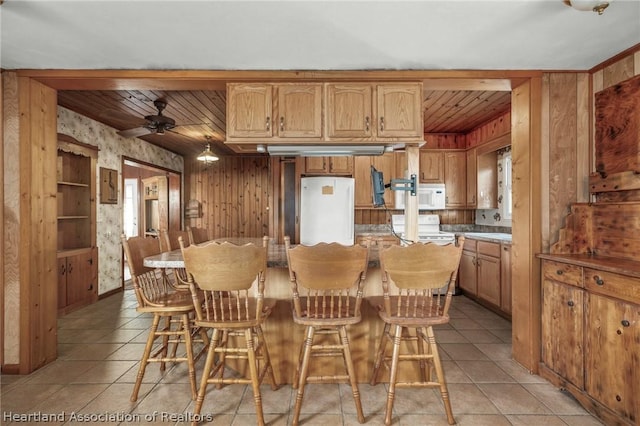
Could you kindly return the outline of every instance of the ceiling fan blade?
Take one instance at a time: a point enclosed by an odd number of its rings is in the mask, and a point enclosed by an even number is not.
[[[131,138],[143,136],[152,133],[152,131],[145,127],[139,127],[135,128],[126,130],[118,131],[117,134],[123,137],[127,138]]]

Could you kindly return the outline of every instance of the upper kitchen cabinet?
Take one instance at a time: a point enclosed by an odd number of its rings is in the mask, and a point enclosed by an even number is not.
[[[477,156],[477,173],[476,178],[477,202],[476,207],[479,209],[494,209],[498,208],[498,181],[497,158],[497,152],[493,151],[488,153],[482,154]]]
[[[466,194],[466,151],[445,151],[443,155],[444,169],[444,179],[446,190],[446,208],[461,208],[466,206],[467,197]]]
[[[354,157],[355,198],[355,208],[373,208],[372,184],[371,179],[371,166],[375,167],[378,171],[382,172],[385,182],[389,182],[396,174],[396,158],[393,153],[386,153],[381,156],[358,156]],[[386,190],[384,196],[385,206],[388,208],[394,208],[394,196],[392,190]]]
[[[419,156],[419,169],[420,171],[419,182],[424,183],[444,183],[444,156],[443,151],[433,150],[434,151],[426,150],[421,150]]]
[[[333,157],[304,157],[305,173],[308,174],[320,174],[343,175],[351,175],[353,172],[353,157],[345,156],[337,156]]]
[[[277,128],[276,133],[279,138],[322,138],[322,84],[308,83],[310,84],[283,84],[275,85],[274,87],[278,94],[277,98],[278,100],[275,110],[277,119]]]
[[[270,84],[243,84],[229,83],[227,87],[227,141],[249,141],[255,143],[257,138],[266,142],[270,140],[309,139],[313,140],[322,138],[322,83]]]
[[[226,109],[227,125],[226,129],[227,133],[227,139],[260,138],[271,138],[273,135],[273,92],[272,85],[266,84],[227,84],[227,105]]]
[[[372,122],[373,120],[373,85],[364,83],[328,83],[326,86],[326,98],[327,136],[330,138],[371,138],[374,134],[375,127]]]
[[[466,151],[466,207],[474,209],[477,207],[477,155],[476,148],[473,148]]]
[[[422,140],[424,136],[422,109],[422,83],[391,83],[389,84],[378,84],[376,87],[377,109],[376,130],[379,138],[403,138],[411,140],[417,139]]]

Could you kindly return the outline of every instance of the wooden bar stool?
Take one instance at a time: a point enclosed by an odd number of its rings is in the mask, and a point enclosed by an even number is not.
[[[210,341],[206,360],[193,414],[200,415],[208,384],[216,384],[219,389],[224,384],[251,384],[253,392],[258,424],[264,425],[264,420],[260,385],[265,375],[268,375],[273,391],[278,388],[271,364],[267,346],[262,329],[262,324],[270,314],[274,304],[266,302],[264,298],[265,279],[267,263],[267,247],[268,237],[264,237],[262,248],[251,243],[240,246],[226,242],[222,243],[214,242],[186,247],[182,238],[180,240],[186,271],[196,313],[195,324],[200,327],[213,329],[213,335]],[[225,377],[224,372],[227,359],[244,359],[248,361],[249,377]],[[231,347],[229,336],[244,338],[245,346]]]
[[[153,320],[144,351],[141,358],[139,370],[131,397],[131,401],[136,401],[145,371],[148,364],[153,362],[160,363],[161,371],[165,370],[166,362],[187,362],[189,378],[191,385],[192,399],[196,399],[196,389],[194,359],[192,344],[192,331],[189,315],[195,311],[190,292],[182,291],[175,291],[169,283],[165,271],[146,267],[142,264],[145,257],[161,253],[158,239],[150,237],[132,237],[128,239],[123,233],[121,240],[128,263],[138,304],[136,311],[153,314]],[[186,356],[176,356],[178,343],[184,343],[186,350]],[[156,339],[161,339],[162,343],[159,349],[155,353],[151,352]],[[159,324],[163,318],[165,324],[162,329]],[[173,344],[173,349],[169,352],[169,344]],[[201,337],[207,341],[206,334]]]
[[[367,299],[378,310],[380,318],[385,322],[375,359],[371,385],[376,385],[381,363],[391,361],[390,379],[385,414],[385,425],[391,424],[396,387],[436,387],[440,390],[449,424],[455,424],[445,378],[432,326],[449,322],[448,312],[451,302],[465,237],[459,237],[457,244],[437,245],[433,243],[417,243],[407,246],[391,246],[380,251],[380,259],[383,297]],[[398,381],[398,361],[418,361],[420,366],[420,380]],[[417,353],[400,353],[401,341],[417,341]],[[384,355],[387,341],[392,342],[393,350],[391,357]],[[436,380],[432,380],[432,367],[435,371]],[[415,336],[408,333],[409,329],[415,331]],[[445,294],[440,290],[443,286],[446,290]]]
[[[161,249],[164,252],[180,249],[179,238],[182,238],[187,247],[189,244],[189,233],[186,231],[175,231],[177,230],[168,231],[165,229],[161,229],[159,233],[159,238]],[[189,285],[188,287],[186,272],[184,268],[172,268],[170,272],[173,277],[173,281],[172,283],[176,289],[180,290],[189,291]]]
[[[204,228],[191,227],[187,226],[187,230],[190,244],[199,244],[205,242],[212,240],[211,239],[208,234],[208,229]]]
[[[312,246],[290,246],[290,239],[287,235],[285,242],[293,299],[293,322],[306,326],[305,339],[302,346],[293,384],[297,391],[293,421],[293,426],[298,424],[306,383],[325,383],[345,382],[351,385],[359,423],[365,422],[348,339],[347,326],[361,322],[361,304],[363,287],[368,263],[368,246],[344,246],[337,243],[322,243]],[[336,375],[308,376],[309,364],[311,356],[339,357],[343,359],[347,375]],[[338,336],[338,342],[334,344],[316,344],[313,339],[317,334]]]

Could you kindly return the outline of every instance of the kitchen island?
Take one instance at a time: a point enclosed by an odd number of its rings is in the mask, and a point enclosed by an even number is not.
[[[265,298],[275,301],[275,307],[263,327],[269,349],[276,378],[280,383],[293,383],[298,354],[304,338],[304,328],[293,323],[292,314],[291,289],[287,264],[285,246],[271,242],[268,246],[268,267],[265,288]],[[362,304],[362,321],[349,328],[350,345],[357,378],[360,383],[368,382],[372,371],[376,348],[384,326],[373,306],[365,300]],[[377,244],[370,245],[369,263],[364,286],[364,297],[381,296],[382,291]],[[185,267],[180,250],[173,251],[145,258],[145,266],[160,268],[174,268]],[[324,360],[320,358],[311,363],[311,374],[315,368],[322,368],[323,374],[329,375],[342,374],[343,366],[340,360]],[[401,363],[399,373],[405,375],[419,375],[419,369],[411,363]],[[235,243],[253,242],[262,245],[262,239],[244,239],[228,239]],[[388,372],[384,369],[381,373],[382,381],[388,381]]]

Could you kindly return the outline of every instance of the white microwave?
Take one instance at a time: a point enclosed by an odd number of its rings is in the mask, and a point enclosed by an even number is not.
[[[416,196],[418,197],[418,210],[441,210],[445,209],[446,201],[445,184],[418,184]],[[404,210],[405,206],[405,196],[411,196],[410,191],[400,190],[395,190],[395,209]]]

